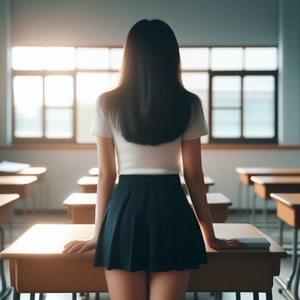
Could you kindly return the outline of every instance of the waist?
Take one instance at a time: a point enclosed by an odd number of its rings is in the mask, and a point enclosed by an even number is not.
[[[181,184],[180,177],[178,174],[174,174],[152,175],[140,175],[136,174],[134,175],[120,175],[118,184],[121,186],[123,185],[130,186],[147,186],[151,185],[154,186],[161,185],[159,186],[166,185],[172,185]]]

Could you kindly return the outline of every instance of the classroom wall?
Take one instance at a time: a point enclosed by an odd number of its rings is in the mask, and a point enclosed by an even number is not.
[[[65,46],[122,45],[130,25],[142,18],[161,18],[170,22],[178,38],[179,43],[183,45],[278,45],[280,70],[279,83],[279,124],[280,144],[287,147],[275,149],[262,149],[258,150],[226,148],[215,149],[207,148],[203,150],[204,173],[215,180],[216,184],[210,191],[222,192],[233,201],[233,208],[240,204],[238,192],[238,177],[234,169],[239,166],[251,166],[300,167],[300,151],[295,147],[288,146],[300,144],[300,83],[300,64],[298,54],[300,50],[300,0],[228,0],[224,1],[218,0],[151,0],[84,0],[0,0],[0,160],[10,160],[48,166],[47,182],[48,199],[47,208],[52,209],[63,209],[62,202],[70,192],[80,191],[76,180],[87,173],[88,169],[96,165],[97,161],[95,148],[89,149],[31,149],[10,147],[10,113],[11,109],[10,70],[10,47],[36,45]]]

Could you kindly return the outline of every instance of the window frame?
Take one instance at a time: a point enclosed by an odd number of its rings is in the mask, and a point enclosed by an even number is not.
[[[14,96],[13,89],[12,92],[12,140],[14,144],[23,143],[66,143],[77,144],[76,137],[77,129],[76,125],[77,119],[76,114],[77,110],[76,95],[76,70],[16,70],[12,70],[12,79],[17,76],[41,76],[43,80],[43,95],[42,118],[42,137],[15,137],[15,117]],[[73,133],[71,138],[47,138],[45,134],[46,122],[46,112],[47,108],[45,104],[45,77],[51,75],[57,76],[64,75],[71,76],[74,82],[73,87],[73,99],[72,114],[73,120],[72,125]],[[63,108],[62,106],[58,108]]]
[[[273,76],[274,78],[274,117],[274,136],[270,138],[247,138],[242,135],[243,129],[244,120],[243,115],[244,102],[243,95],[243,83],[241,86],[240,96],[241,104],[241,109],[240,113],[241,117],[240,119],[241,137],[237,138],[221,138],[213,137],[212,133],[209,133],[208,143],[213,144],[274,144],[278,144],[278,71],[276,70],[271,71],[265,70],[260,71],[258,70],[241,70],[237,71],[231,70],[230,71],[222,70],[219,71],[215,70],[214,71],[210,70],[209,73],[209,79],[208,112],[209,117],[208,124],[211,129],[213,125],[213,115],[212,98],[213,100],[212,91],[212,81],[214,76],[240,76],[242,81],[245,76]]]
[[[12,69],[11,75],[13,80],[15,76],[28,76],[37,75],[43,77],[43,105],[42,109],[43,137],[15,137],[15,115],[14,98],[13,85],[12,88],[12,108],[11,112],[12,118],[12,140],[13,144],[62,144],[85,145],[89,145],[93,142],[83,142],[77,141],[77,128],[78,122],[77,113],[78,109],[77,104],[78,99],[77,94],[77,75],[81,73],[115,73],[119,70],[111,66],[109,69],[86,69],[77,67],[73,70],[20,70]],[[217,75],[237,75],[242,77],[250,75],[269,75],[274,76],[274,110],[274,137],[270,138],[246,138],[242,137],[236,138],[217,138],[213,137],[210,131],[205,143],[210,144],[234,144],[238,145],[247,144],[271,144],[278,145],[278,67],[274,70],[216,70],[212,70],[211,57],[211,50],[215,48],[243,48],[243,52],[247,48],[278,48],[278,45],[241,46],[237,45],[231,46],[180,45],[180,48],[208,48],[208,69],[198,68],[200,69],[183,69],[181,73],[208,73],[207,110],[209,128],[212,128],[212,78]],[[72,112],[73,120],[72,124],[73,130],[73,134],[71,138],[48,138],[45,134],[45,124],[46,120],[45,115],[46,108],[45,103],[45,77],[49,75],[67,75],[72,77],[73,81],[73,101]],[[120,46],[74,46],[75,50],[82,48],[97,48],[118,49],[123,48]],[[243,113],[241,119],[241,129],[243,125]],[[241,101],[243,98],[243,92],[241,89]],[[243,108],[243,102],[241,107]]]

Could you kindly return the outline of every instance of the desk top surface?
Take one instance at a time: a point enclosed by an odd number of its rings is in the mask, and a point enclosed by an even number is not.
[[[14,259],[39,255],[58,256],[56,255],[73,257],[80,254],[63,254],[62,251],[65,244],[69,241],[77,239],[88,239],[93,235],[94,225],[84,224],[37,224],[33,226],[14,242],[0,253],[0,258],[7,259]],[[249,249],[251,248],[228,250],[215,250],[207,247],[208,254],[212,257],[215,255],[227,257],[234,256],[253,256],[274,257],[281,258],[286,257],[286,253],[282,247],[281,247],[269,237],[264,234],[250,224],[226,224],[214,224],[216,235],[221,238],[256,238],[265,237],[271,244],[270,249]],[[89,256],[93,255],[93,251],[92,251],[79,255],[84,256]]]
[[[82,206],[80,207],[87,206],[94,206],[96,203],[97,198],[97,194],[95,193],[71,193],[62,203],[66,206]],[[228,205],[228,206],[232,205],[232,201],[226,197],[226,196],[221,193],[207,193],[207,199],[209,204],[220,205]]]
[[[47,168],[45,167],[28,167],[30,168],[26,168],[16,174],[21,175],[28,175],[39,176],[45,174],[47,172]]]
[[[71,193],[63,202],[63,204],[66,206],[95,206],[97,198],[97,193]]]
[[[271,198],[284,204],[288,206],[300,208],[300,193],[272,193],[270,194]]]
[[[6,175],[4,176],[0,176],[0,185],[26,185],[34,183],[38,178],[35,176],[31,176],[23,175],[25,176],[16,175],[12,175],[6,176]]]
[[[20,198],[19,194],[0,194],[0,208],[4,206],[9,203],[10,203]]]
[[[238,167],[237,169],[236,167],[236,172],[240,174],[244,174],[249,176],[258,175],[290,175],[294,174],[296,175],[300,175],[300,168],[280,168],[262,167]]]
[[[300,176],[251,176],[251,181],[255,183],[262,184],[300,184]]]

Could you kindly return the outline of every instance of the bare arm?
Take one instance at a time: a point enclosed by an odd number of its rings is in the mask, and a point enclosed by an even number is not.
[[[115,184],[116,176],[115,150],[113,140],[108,138],[97,137],[97,151],[99,172],[98,176],[97,193],[97,199],[95,211],[95,229],[93,237],[89,240],[85,241],[72,241],[65,245],[64,252],[67,253],[79,252],[81,253],[95,248],[103,217],[111,195]]]
[[[209,207],[207,202],[206,191],[202,167],[201,150],[201,146],[200,139],[194,139],[190,140],[182,140],[182,150],[183,168],[185,181],[187,185],[195,213],[197,217],[204,235],[206,242],[213,248],[232,248],[230,247],[238,248],[243,247],[241,243],[235,240],[221,240],[216,237],[214,231]]]

